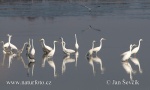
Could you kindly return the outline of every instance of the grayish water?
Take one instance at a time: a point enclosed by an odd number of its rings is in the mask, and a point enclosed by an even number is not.
[[[25,90],[29,89],[36,90],[46,89],[57,90],[101,90],[114,90],[118,89],[125,90],[149,90],[150,86],[149,75],[150,77],[149,68],[150,58],[148,53],[150,44],[149,36],[150,22],[150,2],[147,0],[139,1],[141,0],[122,0],[110,1],[105,1],[43,1],[21,1],[1,2],[0,7],[0,40],[7,42],[8,38],[7,38],[6,34],[12,34],[12,43],[16,45],[19,49],[22,47],[23,43],[28,41],[29,38],[33,38],[36,52],[35,59],[36,60],[35,65],[33,77],[30,69],[29,77],[27,74],[28,69],[24,67],[22,61],[15,58],[13,59],[9,69],[8,67],[9,62],[8,60],[8,56],[5,60],[4,66],[0,65],[0,88],[6,90],[12,90],[21,89]],[[46,44],[53,47],[53,40],[59,40],[59,37],[63,37],[67,44],[66,47],[74,49],[75,40],[74,37],[75,32],[77,35],[79,46],[79,55],[77,63],[77,66],[75,66],[75,56],[73,55],[70,57],[74,59],[67,64],[67,60],[63,60],[65,55],[63,54],[61,46],[58,42],[56,45],[56,52],[53,58],[56,68],[57,77],[54,78],[53,69],[46,60],[45,67],[42,67],[42,58],[43,52],[39,41],[42,37],[46,40]],[[129,45],[134,43],[137,44],[140,38],[142,38],[141,47],[137,55],[137,57],[141,65],[143,72],[141,75],[138,71],[138,66],[134,65],[134,63],[130,61],[133,69],[138,72],[133,76],[133,80],[138,80],[140,85],[107,85],[107,80],[114,81],[112,80],[121,81],[124,79],[127,81],[130,81],[129,74],[123,69],[121,61],[122,57],[120,55],[125,51],[129,50]],[[93,61],[95,71],[95,75],[93,74],[93,70],[91,65],[85,57],[85,55],[92,45],[92,41],[96,40],[95,46],[99,46],[99,41],[102,37],[106,39],[103,43],[103,47],[97,56],[101,59],[104,69],[103,75],[100,69],[100,64]],[[36,80],[41,81],[51,81],[51,85],[7,85],[5,81],[14,81],[32,81]],[[26,57],[26,50],[21,55],[24,60],[25,64],[28,65],[28,60]],[[88,29],[90,24],[93,28],[101,29],[101,32],[96,31]],[[3,57],[2,48],[0,48],[1,53],[0,56],[0,63],[3,64]],[[66,70],[62,75],[62,65],[66,65]],[[85,5],[91,8],[95,8],[90,11],[86,8],[81,5]],[[81,30],[88,30],[83,32]]]

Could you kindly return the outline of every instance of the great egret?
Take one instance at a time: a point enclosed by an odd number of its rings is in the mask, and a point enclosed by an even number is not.
[[[46,55],[47,54],[53,49],[51,47],[46,45],[45,42],[45,40],[43,38],[39,41],[41,41],[43,45],[42,46],[43,51]]]
[[[4,41],[1,41],[1,42],[3,45],[2,49],[3,47],[3,54],[11,54],[12,53],[10,49],[5,47],[4,46]]]
[[[134,45],[130,44],[130,50],[125,52],[122,54],[120,55],[123,55],[122,61],[125,61],[129,59],[131,55],[131,51],[133,46],[135,46],[135,43]]]
[[[35,54],[35,51],[33,43],[33,38],[32,40],[32,46],[31,53],[34,57]]]
[[[63,43],[64,47],[63,45],[65,53],[68,55],[72,54],[70,53],[75,53],[75,50],[71,49],[67,49],[66,47],[66,43],[64,42],[63,41],[64,45]]]
[[[70,53],[75,53],[75,50],[71,49],[68,49],[64,46],[66,46],[66,44],[62,37],[61,38],[62,41],[61,42],[63,50],[64,53],[68,55],[72,54]]]
[[[54,41],[53,44],[54,46],[52,50],[50,50],[52,51],[48,53],[48,57],[53,57],[55,53],[55,43],[59,41]]]
[[[132,55],[133,53],[136,58],[136,54],[139,50],[140,46],[140,42],[144,40],[140,39],[139,41],[139,45],[136,47],[131,51],[132,53]]]
[[[78,50],[79,48],[78,42],[77,41],[77,37],[75,33],[75,49]]]
[[[93,40],[92,44],[92,48],[88,51],[87,56],[91,56],[93,53],[94,43],[97,41]]]
[[[9,45],[12,50],[18,50],[16,46],[11,43],[10,43],[12,35],[9,35],[8,33],[9,41]],[[4,47],[5,47],[5,46],[4,45]]]
[[[26,47],[27,52],[26,55],[30,53],[31,46],[30,39],[30,37],[28,43]]]
[[[35,51],[33,43],[33,38],[32,41],[32,46],[31,53],[30,51],[27,55],[30,63],[31,62],[35,62]]]
[[[96,52],[96,56],[97,54],[98,50],[99,52],[102,47],[102,40],[107,40],[103,38],[101,38],[100,41],[100,46],[98,47],[93,48],[93,52],[94,50]]]
[[[19,51],[18,49],[18,54],[20,57],[20,55],[23,51],[26,44],[28,44],[28,42],[25,42],[23,46]]]
[[[130,57],[131,60],[134,64],[138,66],[140,74],[141,72],[142,74],[142,71],[139,60],[137,59],[139,58],[134,58]]]

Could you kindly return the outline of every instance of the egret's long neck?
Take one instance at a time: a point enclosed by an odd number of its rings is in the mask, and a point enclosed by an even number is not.
[[[55,41],[54,44],[53,42],[54,46],[53,50],[55,51]]]
[[[4,41],[1,41],[1,42],[3,45],[4,47]]]
[[[130,46],[130,53],[132,49],[132,46]]]
[[[25,42],[21,50],[23,51],[26,44]]]
[[[33,38],[32,41],[32,48],[34,48],[33,42]]]
[[[139,39],[139,43],[138,47],[140,48],[140,43],[141,41]]]
[[[94,41],[92,44],[92,50],[94,47]]]
[[[99,46],[101,49],[102,45],[102,40],[100,40],[100,46]]]
[[[45,47],[45,40],[43,40],[43,44]]]
[[[77,44],[77,37],[75,33],[75,41]]]
[[[9,36],[8,41],[10,45],[11,37],[12,36]]]

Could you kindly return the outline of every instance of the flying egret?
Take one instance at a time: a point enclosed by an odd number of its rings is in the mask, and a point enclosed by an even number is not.
[[[43,45],[42,46],[43,51],[46,55],[47,54],[53,49],[51,47],[45,44],[45,40],[43,38],[39,41],[41,41]]]
[[[102,49],[102,40],[107,40],[103,38],[101,38],[100,41],[100,46],[98,47],[93,48],[93,51],[96,52],[96,56],[97,54],[97,52],[100,51],[101,47]]]
[[[134,54],[135,58],[136,56],[136,54],[139,50],[140,46],[140,42],[144,40],[140,39],[139,41],[139,45],[132,50],[131,53]]]
[[[75,49],[78,50],[79,48],[78,42],[77,41],[77,37],[75,33]]]

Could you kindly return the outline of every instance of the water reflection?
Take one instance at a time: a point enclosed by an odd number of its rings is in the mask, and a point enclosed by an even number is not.
[[[41,58],[43,58],[42,63],[42,67],[45,67],[45,63],[47,60],[47,64],[48,63],[51,68],[52,66],[54,73],[53,71],[54,77],[57,77],[58,76],[56,72],[56,66],[54,62],[53,58],[49,58],[48,55],[44,54],[43,53],[43,57]]]
[[[138,66],[139,72],[139,73],[143,73],[143,71],[142,71],[140,63],[138,58],[136,58],[130,57],[131,61],[136,65]]]
[[[0,2],[0,16],[18,16],[23,19],[26,19],[32,22],[33,21],[37,19],[39,19],[39,17],[42,17],[45,21],[45,18],[48,19],[52,20],[59,16],[83,16],[88,15],[93,17],[110,15],[114,16],[116,15],[123,16],[127,15],[128,16],[150,18],[149,15],[150,6],[148,2],[149,2],[148,0],[144,0],[144,2],[135,1],[137,2],[135,3],[133,3],[129,0],[124,1],[122,0],[100,0],[72,0],[74,1],[66,0],[50,0],[46,1],[42,0],[37,0],[39,1],[33,0],[29,1],[25,0],[17,1],[19,0],[11,1],[4,0]],[[142,11],[144,10],[145,12]]]
[[[77,50],[75,53],[75,65],[77,68],[77,63],[79,55],[79,52]]]
[[[130,75],[130,80],[133,80],[133,74],[135,74],[137,72],[133,70],[131,64],[127,61],[123,61],[122,64],[123,67],[127,73],[128,74]]]
[[[30,76],[30,72],[33,77],[34,73],[35,62],[30,62],[28,63],[27,74],[28,78]],[[30,71],[31,69],[31,73]]]
[[[98,63],[100,66],[100,70],[101,74],[104,74],[104,70],[105,70],[103,66],[103,64],[101,58],[96,55],[94,58],[93,56],[87,57],[87,59],[89,63],[92,67],[93,73],[95,76],[96,72],[94,66],[94,62]]]
[[[75,62],[75,59],[71,58],[68,54],[68,56],[65,56],[62,63],[62,74],[64,74],[66,70],[66,64],[72,63]]]

